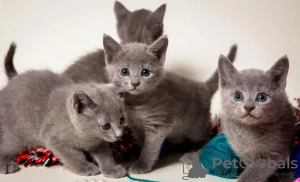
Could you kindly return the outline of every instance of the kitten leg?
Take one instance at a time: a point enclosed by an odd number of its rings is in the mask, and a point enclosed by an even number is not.
[[[14,158],[15,157],[11,156],[6,155],[6,156],[0,154],[0,174],[10,174],[18,171],[19,169],[18,164],[13,160]]]
[[[191,132],[190,130],[191,135],[188,136],[191,141],[192,148],[190,152],[184,154],[179,160],[184,163],[190,165],[191,165],[193,160],[192,157],[195,154],[199,156],[200,153],[202,149],[209,141],[212,138],[209,131],[211,131],[210,127],[212,126],[206,124],[205,122],[206,126],[203,126],[199,125],[191,128]],[[206,128],[206,130],[202,131],[203,129],[204,128]],[[199,132],[201,133],[198,132],[201,131],[203,132]]]
[[[131,172],[135,174],[143,174],[151,171],[155,163],[158,159],[161,148],[164,141],[168,133],[169,129],[169,127],[158,127],[157,128],[153,127],[146,127],[145,130],[145,138],[144,145],[138,160],[134,162],[130,169]]]
[[[15,161],[16,157],[20,151],[21,152],[25,147],[23,146],[24,142],[19,141],[15,136],[11,136],[7,135],[5,137],[6,140],[2,141],[2,142],[0,146],[0,174],[10,174],[19,171],[20,168],[19,168],[17,163]],[[9,142],[12,141],[14,142]]]
[[[183,164],[192,165],[193,158],[191,157],[196,154],[196,155],[200,156],[199,155],[201,151],[202,150],[200,150],[196,152],[186,153],[182,156],[180,157],[179,161],[185,163]]]
[[[94,158],[98,164],[100,168],[100,170],[104,176],[112,178],[118,178],[123,177],[126,175],[126,171],[124,167],[121,166],[116,163],[111,150],[108,143],[105,142],[98,147],[97,147],[90,151],[91,154]]]
[[[208,140],[203,140],[205,141],[199,142],[192,144],[193,145],[193,149],[191,150],[192,151],[184,154],[184,155],[180,157],[179,161],[189,165],[191,165],[193,160],[192,157],[192,156],[196,154],[197,155],[199,156],[203,147],[204,147]],[[196,151],[194,150],[196,149],[199,151]],[[196,152],[191,152],[193,151],[194,151]]]
[[[53,147],[52,148],[50,144],[49,148],[60,160],[66,168],[75,173],[79,175],[88,176],[100,174],[100,172],[99,167],[92,163],[87,161],[85,156],[83,152],[75,148],[69,146],[63,145],[51,145],[55,147]]]
[[[252,163],[248,168],[244,170],[238,180],[238,182],[268,182],[269,177],[275,173],[277,169],[277,166],[273,168],[272,168],[266,163],[265,163],[266,165],[264,166],[260,165],[256,165],[256,163]],[[268,159],[264,158],[266,159],[261,159],[267,161],[268,161]],[[272,160],[277,161],[279,160],[269,159]],[[261,164],[260,162],[259,164]]]

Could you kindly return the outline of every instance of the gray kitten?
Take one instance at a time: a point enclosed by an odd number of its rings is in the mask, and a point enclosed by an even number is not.
[[[131,173],[145,173],[150,172],[158,158],[162,144],[166,140],[175,145],[180,144],[187,140],[193,143],[195,149],[199,149],[210,139],[211,125],[209,121],[209,115],[211,99],[213,95],[218,88],[218,72],[216,71],[210,79],[203,83],[191,80],[170,72],[164,71],[164,64],[168,43],[168,39],[165,35],[149,46],[141,43],[131,43],[121,46],[108,35],[104,35],[103,41],[106,59],[107,71],[112,82],[121,87],[128,92],[125,96],[126,110],[131,128],[133,129],[140,143],[143,147],[139,158],[131,167]],[[233,45],[228,58],[233,61],[235,57],[237,47]]]
[[[264,161],[272,160],[278,163],[280,160],[286,163],[291,151],[290,148],[293,137],[295,119],[292,107],[288,100],[285,90],[289,66],[288,58],[285,56],[281,58],[266,72],[260,70],[252,69],[245,70],[238,72],[226,57],[221,56],[219,62],[220,87],[221,87],[223,113],[222,114],[222,126],[225,134],[227,135],[229,143],[238,156],[245,159],[261,160]],[[269,167],[262,168],[258,165],[253,164],[242,173],[238,181],[241,182],[265,182],[272,175],[276,172],[277,168],[272,169]],[[249,161],[244,162],[249,165]]]
[[[114,11],[116,16],[117,22],[117,28],[119,36],[123,44],[131,42],[140,42],[148,44],[151,44],[161,36],[163,32],[163,20],[166,8],[166,4],[161,5],[158,9],[153,12],[143,9],[132,12],[128,11],[120,2],[116,1],[114,7]],[[105,64],[104,51],[101,49],[90,53],[80,58],[71,65],[64,73],[66,75],[70,77],[73,81],[77,82],[84,82],[92,80],[101,83],[108,83],[109,79],[104,68],[105,68]],[[5,67],[6,73],[9,79],[18,74],[13,64],[13,58],[15,51],[16,44],[12,43],[10,48],[5,59]]]
[[[123,106],[123,99],[118,96],[119,93],[118,88],[111,84],[107,85],[103,85],[91,83],[79,84],[75,84],[70,80],[53,73],[53,72],[45,70],[46,71],[30,71],[14,77],[3,90],[0,91],[0,124],[2,131],[3,139],[0,144],[0,173],[5,174],[13,173],[17,171],[18,167],[14,160],[17,154],[23,150],[29,150],[35,147],[45,147],[51,150],[59,158],[66,168],[79,175],[96,175],[102,172],[104,176],[111,177],[123,177],[126,173],[124,168],[116,164],[108,143],[117,141],[123,135],[123,128],[126,124]],[[89,153],[97,163],[88,162],[84,153],[85,152]]]

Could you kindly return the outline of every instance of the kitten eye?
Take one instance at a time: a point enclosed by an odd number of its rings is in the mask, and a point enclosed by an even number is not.
[[[121,75],[124,76],[128,76],[130,73],[128,69],[127,68],[123,68],[121,71]]]
[[[125,117],[121,117],[120,120],[120,125],[124,124],[125,122]]]
[[[142,76],[147,77],[150,75],[150,70],[146,69],[143,69],[141,73]]]
[[[111,126],[110,123],[108,123],[102,126],[103,131],[104,130],[106,130],[110,129]]]
[[[257,95],[257,101],[260,102],[265,102],[267,99],[267,95],[265,93],[261,93]]]
[[[235,93],[233,97],[235,101],[239,101],[243,100],[243,94],[240,92],[236,92],[238,93]]]

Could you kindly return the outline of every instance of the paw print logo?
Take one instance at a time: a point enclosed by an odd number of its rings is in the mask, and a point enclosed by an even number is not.
[[[260,159],[256,159],[256,166],[260,167],[260,169],[265,168],[266,167],[266,163],[265,159],[264,159],[258,158]]]

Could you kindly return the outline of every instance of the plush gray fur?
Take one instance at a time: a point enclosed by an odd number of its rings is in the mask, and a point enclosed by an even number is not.
[[[13,64],[13,60],[16,48],[16,44],[13,42],[12,42],[7,53],[7,55],[6,55],[4,64],[7,77],[9,78],[7,79],[10,79],[17,75],[18,74]]]
[[[161,5],[158,9],[153,12],[143,9],[132,12],[128,11],[120,2],[116,1],[114,7],[114,11],[116,16],[117,22],[117,30],[120,37],[122,43],[136,42],[140,42],[150,44],[154,42],[158,38],[162,35],[163,31],[163,20],[166,8],[165,4]],[[104,53],[102,49],[99,49],[88,54],[80,58],[76,61],[68,68],[66,70],[64,74],[70,77],[73,81],[78,82],[84,82],[92,80],[101,83],[108,83],[109,79],[106,74]],[[18,74],[13,64],[13,59],[15,52],[16,45],[12,43],[5,59],[5,68],[7,77],[10,79]]]
[[[220,83],[222,98],[222,127],[228,138],[229,143],[238,156],[249,159],[259,159],[267,161],[269,158],[277,162],[281,160],[286,162],[291,152],[290,148],[294,129],[295,119],[291,105],[288,100],[285,90],[289,66],[288,58],[285,56],[281,58],[266,72],[260,70],[252,69],[245,70],[238,72],[226,57],[221,56],[219,62],[219,67]],[[270,176],[276,172],[277,168],[272,169],[267,167],[261,168],[253,164],[240,175],[238,182],[266,182]],[[267,96],[266,102],[258,102],[257,95],[264,92]],[[235,101],[233,97],[236,92],[241,92],[243,95],[243,99],[239,101]]]
[[[132,12],[128,11],[122,4],[117,1],[115,3],[114,9],[117,20],[117,29],[122,43],[136,42],[140,42],[144,43],[149,44],[153,43],[156,39],[162,35],[163,29],[163,21],[166,5],[163,5],[153,12],[143,9]],[[82,57],[67,69],[64,74],[70,77],[73,81],[78,82],[84,82],[88,80],[93,80],[97,82],[104,83],[110,82],[105,69],[105,62],[104,53],[101,49]]]
[[[16,172],[18,168],[17,164],[13,161],[18,153],[23,150],[29,150],[35,147],[45,147],[50,149],[59,158],[66,168],[79,175],[95,175],[101,172],[108,177],[123,177],[126,173],[124,168],[116,164],[107,142],[114,142],[123,135],[123,128],[127,123],[120,124],[120,118],[124,116],[123,100],[119,95],[118,87],[113,86],[112,84],[102,85],[93,83],[75,84],[70,80],[46,70],[47,71],[30,71],[14,77],[3,90],[0,91],[0,124],[3,134],[3,139],[0,144],[0,173],[5,174]],[[90,153],[96,163],[88,162],[83,152]],[[101,129],[106,123],[110,123],[111,127],[107,130]]]
[[[157,160],[163,142],[166,138],[171,144],[179,144],[187,140],[191,141],[195,144],[195,149],[199,149],[210,139],[211,125],[209,121],[209,114],[211,98],[218,87],[218,74],[216,73],[206,82],[202,83],[191,80],[170,72],[164,71],[164,64],[168,43],[168,39],[165,35],[149,46],[145,44],[137,43],[128,44],[121,46],[109,36],[105,34],[103,41],[107,66],[107,70],[112,82],[121,87],[129,93],[125,95],[126,109],[130,125],[134,132],[137,136],[140,143],[143,147],[139,158],[131,167],[131,173],[146,173],[152,170],[152,168]],[[236,52],[236,45],[231,50],[230,58],[233,62]],[[126,67],[130,73],[128,76],[121,76],[121,70]],[[147,77],[141,75],[143,69],[149,69],[151,74]],[[212,80],[217,84],[211,84]]]
[[[147,44],[151,44],[161,36],[163,32],[163,20],[166,8],[166,4],[161,5],[158,9],[153,12],[143,9],[132,12],[128,11],[122,4],[116,1],[114,8],[115,13],[117,20],[117,28],[119,36],[123,43],[135,42],[139,42]]]

